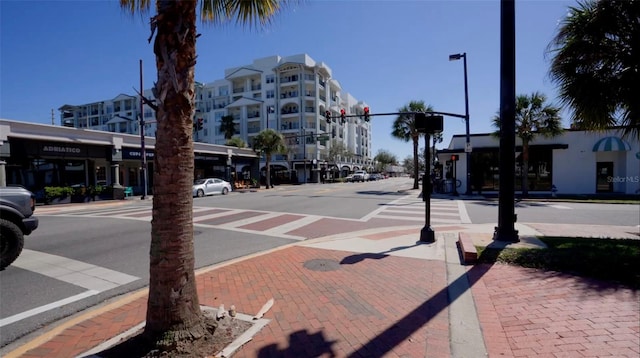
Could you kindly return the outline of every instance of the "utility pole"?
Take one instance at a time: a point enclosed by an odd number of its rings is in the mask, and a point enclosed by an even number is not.
[[[141,196],[141,200],[145,200],[148,194],[148,181],[147,164],[145,142],[145,126],[143,106],[144,102],[143,101],[143,63],[142,59],[139,60],[140,82],[140,109],[139,113],[140,119],[139,123],[140,127],[141,153],[142,177],[143,191],[143,195]]]

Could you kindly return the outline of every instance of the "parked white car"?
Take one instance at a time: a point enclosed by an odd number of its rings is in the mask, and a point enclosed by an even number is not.
[[[365,171],[356,171],[353,175],[353,181],[356,182],[358,181],[363,182],[369,180],[369,174]]]
[[[204,179],[198,179],[194,182],[193,187],[193,197],[202,197],[206,195],[210,195],[219,194],[225,195],[229,193],[232,189],[231,184],[224,180],[217,178],[206,178]]]

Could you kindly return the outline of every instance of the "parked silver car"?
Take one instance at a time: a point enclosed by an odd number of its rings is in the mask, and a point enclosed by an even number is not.
[[[229,193],[232,189],[231,184],[224,180],[217,178],[206,178],[204,179],[198,179],[194,182],[193,189],[193,196],[202,197],[206,195],[210,195],[219,194],[225,195]]]

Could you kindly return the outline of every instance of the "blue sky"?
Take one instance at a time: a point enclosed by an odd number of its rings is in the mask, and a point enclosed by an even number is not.
[[[372,113],[394,112],[411,100],[422,100],[443,112],[464,114],[463,61],[447,61],[450,54],[467,52],[471,133],[492,132],[491,119],[499,109],[500,23],[500,4],[499,0],[345,1],[308,0],[283,11],[266,30],[255,30],[228,25],[220,27],[199,23],[197,81],[207,82],[224,77],[224,69],[251,63],[253,59],[274,55],[285,56],[307,52],[314,60],[326,63],[345,90],[369,104]],[[150,88],[156,78],[155,59],[147,39],[150,34],[148,23],[150,14],[133,16],[122,11],[117,1],[26,1],[0,0],[0,118],[40,123],[51,123],[51,110],[54,109],[55,123],[59,124],[58,108],[65,104],[83,104],[114,97],[121,93],[134,94],[139,85],[139,59],[143,60],[144,88]],[[516,48],[517,94],[542,91],[552,103],[557,103],[555,87],[548,78],[549,58],[545,57],[545,49],[557,30],[558,23],[576,1],[544,0],[516,0]],[[373,117],[373,155],[380,149],[391,151],[400,161],[412,153],[411,144],[390,137],[392,117]],[[453,134],[464,134],[464,120],[446,117],[444,140],[438,147],[447,146]]]

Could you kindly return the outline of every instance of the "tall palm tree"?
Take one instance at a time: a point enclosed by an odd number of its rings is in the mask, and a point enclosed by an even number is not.
[[[433,111],[432,105],[427,106],[424,101],[411,100],[409,104],[404,106],[397,111],[404,114],[401,114],[397,116],[392,125],[392,136],[407,142],[411,140],[413,145],[413,162],[414,180],[413,189],[419,189],[419,156],[418,152],[419,140],[421,134],[416,130],[415,116],[411,114],[405,114],[403,113],[417,112]]]
[[[525,198],[528,194],[529,150],[529,145],[538,134],[548,138],[559,135],[563,132],[560,114],[560,108],[550,104],[545,103],[547,100],[545,95],[539,92],[535,92],[530,95],[518,95],[516,99],[516,131],[515,135],[521,139],[522,143],[522,160],[523,164],[522,183],[522,194]],[[493,119],[493,126],[498,129],[493,135],[500,137],[500,118],[497,114]]]
[[[234,117],[231,115],[224,115],[226,116],[222,116],[221,120],[220,131],[225,134],[224,135],[225,139],[228,140],[232,138],[235,133],[235,128]]]
[[[178,1],[174,0],[155,0],[155,15],[151,17],[151,34],[149,42],[155,37],[153,49],[156,58],[157,80],[153,90],[157,105],[147,101],[156,111],[157,126],[154,168],[153,209],[151,227],[149,296],[147,306],[146,323],[143,336],[159,350],[169,352],[188,342],[212,337],[200,308],[195,284],[193,234],[193,208],[192,187],[194,175],[194,155],[192,121],[195,111],[195,86],[194,75],[196,60],[196,39],[199,35],[196,29],[198,4],[201,21],[221,23],[233,20],[240,24],[255,25],[265,25],[282,8],[283,2],[275,0],[248,1],[220,0]],[[120,0],[120,6],[133,14],[137,12],[146,13],[150,10],[152,0]]]
[[[260,131],[253,139],[253,148],[254,150],[265,154],[266,174],[266,185],[267,189],[271,187],[270,162],[272,154],[279,153],[284,153],[287,149],[285,145],[285,141],[283,135],[270,128]]]
[[[559,87],[559,95],[563,102],[573,110],[572,123],[579,128],[599,130],[612,126],[623,126],[625,135],[633,134],[640,138],[640,102],[638,95],[640,91],[640,47],[640,0],[585,0],[574,7],[570,7],[568,15],[563,19],[555,37],[548,46],[548,54],[552,55],[550,77]]]

